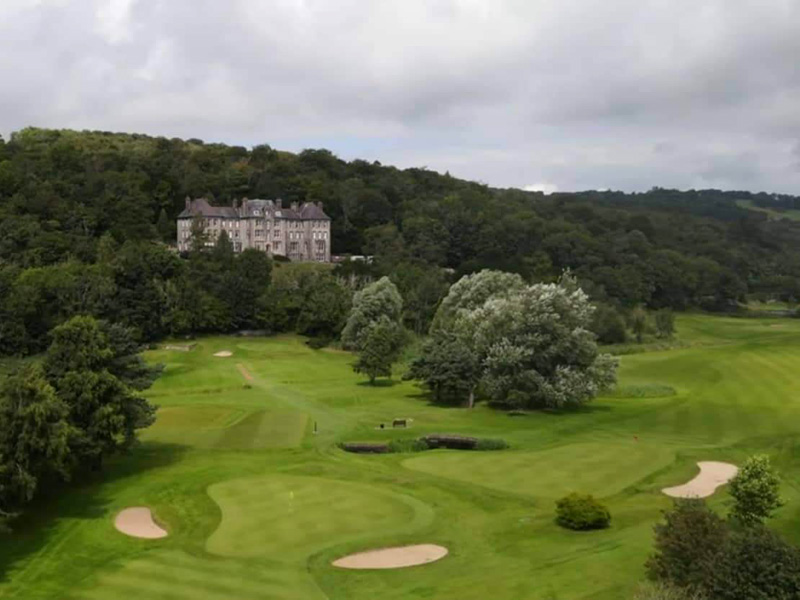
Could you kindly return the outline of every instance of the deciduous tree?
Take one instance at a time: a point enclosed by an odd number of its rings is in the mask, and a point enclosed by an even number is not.
[[[392,365],[398,360],[403,344],[403,332],[401,327],[398,323],[383,317],[374,322],[361,332],[360,348],[357,361],[353,366],[354,372],[366,374],[369,378],[370,384],[374,384],[376,377],[391,377]]]
[[[538,284],[527,287],[507,297],[491,299],[468,316],[475,329],[475,346],[479,355],[483,357],[484,373],[483,384],[493,401],[503,404],[528,408],[557,408],[580,405],[614,383],[617,361],[612,356],[599,354],[594,335],[588,330],[593,308],[584,292],[569,278],[564,278],[557,284]]]
[[[8,377],[0,390],[0,518],[8,516],[33,499],[41,480],[69,478],[74,460],[69,446],[74,432],[68,420],[69,407],[57,396],[54,390],[44,377],[39,367],[29,366]]]
[[[69,423],[76,430],[69,443],[76,458],[95,468],[99,468],[105,456],[128,448],[135,441],[136,430],[149,426],[154,420],[155,407],[109,370],[115,359],[114,352],[99,323],[91,317],[74,317],[53,330],[53,341],[47,352],[43,363],[45,375],[59,397],[69,408]],[[124,369],[120,373],[130,373]]]
[[[384,319],[392,323],[399,323],[402,315],[402,298],[397,288],[388,277],[384,277],[379,280],[367,286],[355,294],[350,314],[342,333],[342,342],[344,349],[359,350],[363,343],[364,334],[371,326]]]
[[[780,480],[773,468],[767,455],[754,455],[748,459],[730,483],[729,492],[735,502],[730,513],[734,519],[747,526],[761,523],[771,515],[782,503],[779,492]]]
[[[707,507],[702,500],[678,500],[672,509],[664,513],[664,522],[655,525],[655,552],[646,563],[648,575],[652,580],[661,581],[681,587],[701,588],[708,572],[726,541],[729,534],[725,521]]]
[[[411,363],[409,371],[406,377],[422,381],[432,390],[437,401],[455,401],[465,403],[471,408],[475,401],[475,391],[482,376],[482,368],[479,358],[470,348],[469,340],[465,340],[454,333],[440,331],[425,343],[419,356]]]

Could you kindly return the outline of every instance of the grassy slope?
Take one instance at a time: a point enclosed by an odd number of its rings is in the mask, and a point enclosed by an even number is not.
[[[480,407],[472,411],[431,406],[410,382],[371,388],[349,372],[350,355],[332,350],[311,351],[297,338],[255,339],[209,338],[190,353],[158,351],[150,357],[167,363],[166,373],[151,392],[160,409],[158,423],[142,435],[143,446],[113,464],[103,483],[88,482],[48,500],[0,548],[0,598],[117,600],[135,595],[146,600],[200,600],[288,598],[367,600],[372,598],[615,599],[626,597],[638,578],[650,547],[652,525],[669,502],[658,489],[686,481],[696,473],[695,461],[705,459],[739,461],[754,450],[771,452],[783,471],[786,502],[773,524],[799,543],[796,525],[800,508],[798,447],[800,322],[785,320],[747,320],[686,316],[679,318],[679,332],[687,348],[624,356],[620,372],[623,390],[675,389],[674,395],[604,398],[576,414],[512,417]],[[506,438],[514,448],[500,453],[433,452],[415,455],[360,456],[341,453],[333,444],[340,440],[369,440],[416,435],[426,432],[453,432]],[[404,542],[437,542],[452,549],[449,558],[428,566],[391,572],[336,571],[329,560],[351,550]],[[553,524],[553,499],[573,489],[601,496],[611,507],[614,525],[607,531],[586,534],[564,531]],[[170,530],[170,537],[156,541],[133,540],[115,532],[111,521],[119,508],[147,504]],[[397,417],[414,418],[410,432],[378,430],[377,425]],[[210,356],[220,349],[234,350],[233,358],[220,359]],[[254,376],[248,390],[239,364]],[[724,510],[725,493],[713,497],[712,503]]]
[[[751,200],[739,200],[735,203],[740,207],[766,214],[771,220],[779,220],[784,218],[795,221],[800,221],[800,210],[792,210],[792,209],[780,211],[754,205]]]

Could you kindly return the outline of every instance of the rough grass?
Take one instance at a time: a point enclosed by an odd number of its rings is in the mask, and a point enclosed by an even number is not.
[[[191,352],[152,351],[149,358],[167,363],[165,375],[151,391],[159,407],[158,420],[131,454],[112,461],[102,479],[80,482],[41,501],[0,546],[0,598],[66,600],[146,600],[377,599],[617,600],[631,597],[651,547],[653,525],[670,502],[659,490],[694,477],[697,460],[740,462],[751,452],[769,452],[784,477],[782,491],[786,504],[771,523],[793,541],[800,542],[800,434],[800,320],[750,320],[689,315],[677,319],[682,347],[622,356],[619,389],[584,409],[561,414],[531,413],[520,419],[480,406],[473,410],[435,406],[417,387],[396,377],[392,385],[369,386],[350,371],[351,355],[334,349],[312,350],[299,338],[203,338]],[[494,453],[436,450],[429,453],[369,456],[345,453],[335,443],[352,439],[385,442],[444,431],[509,441],[512,449]],[[357,572],[331,568],[331,559],[371,547],[427,542],[445,545],[451,553],[438,563],[399,571]],[[591,533],[566,531],[555,524],[555,499],[572,491],[595,494],[614,514],[610,529]],[[154,542],[129,538],[113,530],[113,517],[122,507],[149,505],[171,536]],[[395,418],[413,418],[408,430],[377,429]],[[726,510],[724,487],[710,501],[717,509]],[[234,353],[232,360],[213,359],[213,353],[226,348]],[[236,364],[242,364],[253,377],[249,390]]]

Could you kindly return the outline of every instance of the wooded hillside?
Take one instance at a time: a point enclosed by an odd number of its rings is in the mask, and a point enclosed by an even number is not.
[[[404,295],[406,325],[424,332],[438,302],[455,276],[489,267],[517,273],[529,280],[551,280],[569,268],[593,299],[625,309],[641,304],[656,308],[728,310],[747,295],[788,300],[800,298],[800,224],[746,208],[772,206],[778,211],[797,205],[797,197],[710,190],[683,192],[657,188],[645,193],[595,192],[550,195],[494,188],[421,169],[399,169],[358,160],[345,162],[324,149],[291,154],[265,145],[249,148],[128,134],[27,129],[14,133],[0,148],[0,353],[31,352],[42,348],[47,331],[73,314],[86,313],[136,327],[143,339],[195,331],[223,331],[270,321],[268,304],[252,309],[228,306],[219,297],[230,293],[234,258],[220,250],[216,259],[182,260],[159,243],[174,240],[174,219],[184,205],[184,198],[204,196],[221,205],[242,197],[322,202],[332,219],[333,254],[374,254],[371,276],[390,274]]]

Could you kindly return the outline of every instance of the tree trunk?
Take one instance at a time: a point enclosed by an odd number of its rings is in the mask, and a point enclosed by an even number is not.
[[[474,388],[471,388],[470,390],[468,404],[468,408],[472,409],[474,406]]]

